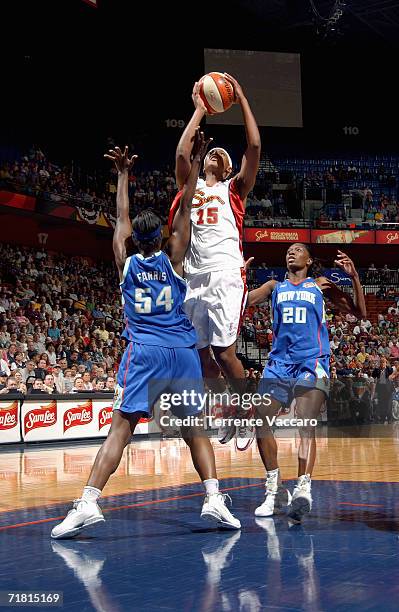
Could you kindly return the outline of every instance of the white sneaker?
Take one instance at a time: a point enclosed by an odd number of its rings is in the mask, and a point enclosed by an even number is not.
[[[218,428],[218,440],[220,444],[226,444],[231,440],[233,439],[236,434],[236,426],[233,424],[225,424],[227,425],[223,425]]]
[[[218,441],[222,444],[226,444],[233,439],[236,434],[236,425],[234,424],[235,414],[236,410],[232,406],[223,404],[218,406],[219,410],[218,418],[222,418],[225,423],[218,428]]]
[[[105,520],[100,508],[96,502],[88,501],[84,499],[78,499],[73,501],[73,507],[62,522],[53,528],[50,536],[55,539],[62,538],[69,538],[78,534],[83,528],[100,522],[104,522]]]
[[[253,417],[253,412],[249,410],[247,415],[243,416],[243,423],[236,428],[236,434],[235,445],[237,450],[242,451],[247,450],[252,443],[255,438],[256,431],[255,427],[245,423],[245,421]]]
[[[201,518],[212,522],[216,522],[226,527],[234,529],[241,529],[241,522],[231,514],[225,503],[227,497],[231,503],[231,499],[228,495],[219,492],[210,495],[206,495],[201,512]]]
[[[264,517],[268,517],[273,515],[281,511],[285,507],[289,505],[291,500],[291,495],[289,491],[283,486],[279,485],[276,489],[268,488],[266,485],[266,493],[264,502],[260,506],[256,508],[254,512],[256,516]]]
[[[237,450],[242,451],[247,450],[252,443],[255,437],[256,433],[256,428],[248,423],[248,421],[253,420],[255,412],[253,408],[251,408],[246,410],[242,409],[238,412],[236,418],[242,419],[240,425],[236,426],[235,441],[235,446]]]
[[[311,479],[309,474],[306,474],[299,477],[297,484],[294,489],[292,496],[291,503],[288,509],[288,516],[294,523],[300,523],[304,515],[310,512],[312,507],[311,484]]]

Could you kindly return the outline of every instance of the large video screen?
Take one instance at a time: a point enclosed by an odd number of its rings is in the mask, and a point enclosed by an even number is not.
[[[204,49],[205,73],[216,71],[229,73],[237,79],[242,86],[254,112],[258,125],[262,126],[283,127],[302,127],[301,71],[299,54],[218,49]],[[223,113],[207,118],[208,123],[230,125],[242,125],[242,116],[239,106],[235,105],[230,109]]]

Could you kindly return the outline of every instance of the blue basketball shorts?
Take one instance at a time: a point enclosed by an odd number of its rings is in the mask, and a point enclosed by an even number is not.
[[[269,394],[283,405],[289,405],[299,390],[316,389],[322,390],[328,398],[329,391],[329,356],[321,356],[321,357],[309,359],[299,364],[287,363],[275,360],[270,360],[265,367],[259,385],[258,392],[261,394]]]
[[[200,412],[205,394],[200,360],[198,352],[194,347],[186,348],[173,348],[140,344],[131,341],[125,351],[118,371],[117,382],[114,398],[114,408],[128,413],[141,412],[151,415],[154,404],[164,394],[174,394],[174,404],[170,408],[171,412],[178,417],[194,415]],[[180,403],[178,395],[182,396]]]

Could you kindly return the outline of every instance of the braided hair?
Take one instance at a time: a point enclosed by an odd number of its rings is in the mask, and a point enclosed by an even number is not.
[[[315,278],[319,278],[317,277],[323,276],[323,266],[321,260],[313,255],[311,245],[304,243],[297,243],[305,247],[309,255],[312,260],[312,264],[308,267],[308,276]]]
[[[321,260],[313,255],[312,249],[309,244],[304,244],[304,245],[308,252],[311,259],[312,259],[312,263],[308,269],[308,273],[310,277],[317,278],[323,275],[323,266]]]

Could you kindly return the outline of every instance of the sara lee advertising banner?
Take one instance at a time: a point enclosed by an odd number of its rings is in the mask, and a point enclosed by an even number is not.
[[[54,440],[94,438],[103,438],[107,436],[112,420],[113,394],[99,398],[89,398],[85,395],[63,396],[54,397],[42,394],[28,397],[23,403],[20,399],[1,398],[0,403],[0,443],[49,441]],[[159,425],[152,419],[142,419],[136,427],[135,434],[143,434],[160,432]]]
[[[0,443],[13,443],[21,441],[20,418],[20,403],[19,399],[2,399],[0,402]]]
[[[52,399],[48,400],[36,399],[28,399],[23,403],[21,412],[22,430],[22,437],[25,442],[70,439],[79,439],[99,437],[106,437],[112,421],[112,394],[108,400],[90,399],[82,396],[65,399]]]

